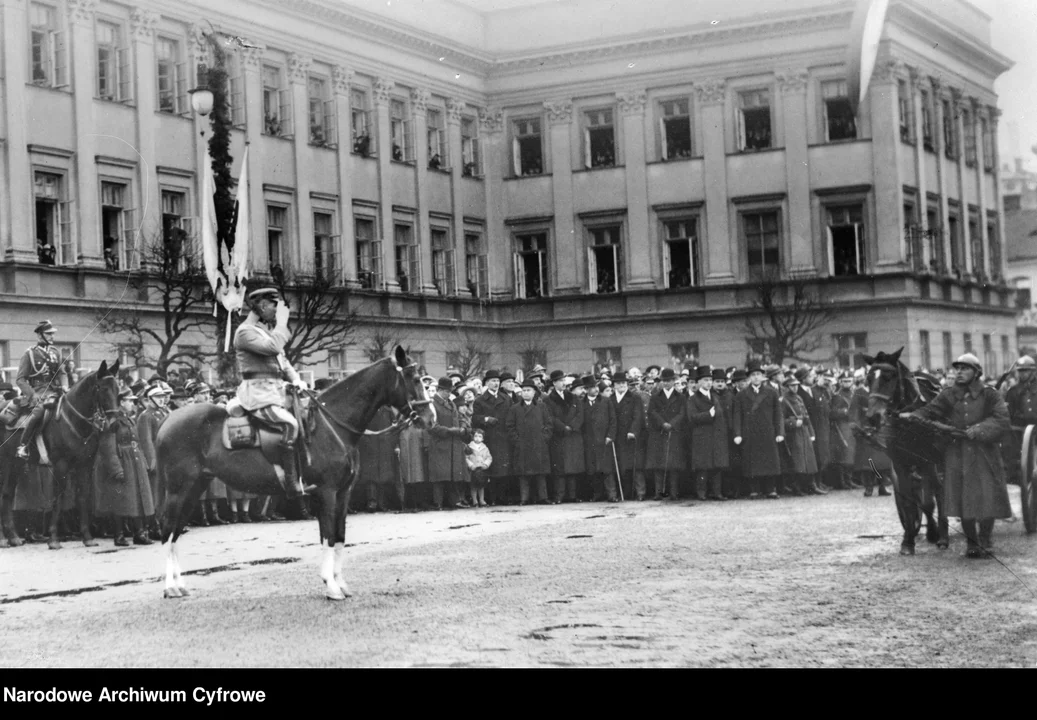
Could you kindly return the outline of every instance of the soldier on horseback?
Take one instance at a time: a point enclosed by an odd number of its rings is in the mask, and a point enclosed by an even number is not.
[[[239,370],[243,379],[237,391],[237,398],[244,409],[263,421],[283,428],[280,463],[284,475],[283,483],[288,498],[306,494],[310,488],[304,487],[296,463],[294,445],[299,430],[297,420],[286,408],[286,399],[283,383],[284,379],[304,391],[307,386],[285,357],[283,350],[290,336],[288,330],[289,309],[276,288],[268,287],[255,290],[248,295],[253,309],[236,331],[234,341]]]
[[[20,360],[16,382],[25,398],[24,402],[32,407],[31,413],[23,432],[21,443],[17,450],[17,457],[28,458],[28,449],[42,420],[46,409],[56,406],[59,396],[69,389],[69,381],[60,354],[53,344],[56,330],[49,320],[45,320],[36,325],[35,332],[39,339],[36,345],[27,349]]]

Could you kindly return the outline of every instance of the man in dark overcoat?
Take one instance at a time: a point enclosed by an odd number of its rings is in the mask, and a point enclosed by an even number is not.
[[[738,484],[737,479],[732,473],[731,462],[732,458],[731,447],[731,426],[733,402],[733,392],[728,386],[728,377],[727,372],[724,368],[718,367],[712,370],[713,385],[710,392],[717,396],[723,410],[727,428],[728,464],[721,472],[721,479],[722,497],[732,499],[738,497]]]
[[[578,476],[584,474],[583,424],[584,420],[582,403],[574,395],[565,389],[565,373],[560,370],[553,370],[550,375],[551,390],[540,399],[550,418],[553,430],[550,445],[551,464],[554,487],[553,503],[557,504],[563,501],[573,502],[577,500],[576,496]]]
[[[1005,394],[1005,400],[1008,408],[1012,426],[1025,428],[1029,424],[1037,424],[1037,364],[1029,355],[1023,355],[1017,362],[1015,367],[1018,380]],[[1017,477],[1020,469],[1021,432],[1008,432],[1001,439],[1002,452],[1008,477]]]
[[[914,415],[948,424],[964,432],[967,437],[947,444],[945,452],[944,482],[945,516],[961,518],[963,531],[968,539],[966,556],[972,558],[989,556],[988,552],[992,547],[991,535],[995,519],[1012,517],[1002,460],[998,447],[999,438],[1010,429],[1008,407],[998,391],[982,382],[982,367],[975,355],[968,353],[959,357],[953,365],[956,372],[955,385],[942,391],[933,401],[915,411]]]
[[[735,498],[748,497],[752,496],[753,491],[747,478],[743,476],[742,467],[742,448],[734,443],[734,406],[739,393],[748,386],[748,377],[744,368],[737,368],[732,371],[727,395],[729,402],[726,408],[728,412],[729,448],[729,470],[728,474],[730,489],[729,497]]]
[[[887,454],[870,443],[858,439],[855,446],[854,471],[864,488],[864,496],[871,497],[877,484],[879,496],[890,496],[887,486],[892,485],[892,462]],[[866,417],[869,400],[869,393],[867,388],[863,384],[855,386],[851,401],[850,414],[851,424],[861,427],[866,426]]]
[[[839,376],[839,388],[830,401],[831,440],[832,464],[839,470],[839,489],[851,489],[859,486],[855,481],[853,474],[853,466],[856,448],[856,436],[852,433],[850,411],[853,398],[853,377],[848,371]]]
[[[751,479],[753,493],[761,492],[771,499],[778,499],[775,482],[781,471],[781,462],[779,456],[779,444],[784,441],[784,424],[780,399],[776,391],[764,382],[765,376],[759,364],[755,363],[748,367],[750,385],[736,396],[733,409],[734,443],[739,446],[742,453],[742,470],[744,476]]]
[[[709,366],[699,365],[695,377],[696,386],[687,398],[688,435],[690,443],[690,466],[695,478],[695,493],[699,500],[707,500],[707,486],[709,499],[721,501],[728,499],[722,493],[722,473],[729,466],[728,445],[729,440],[728,419],[721,396],[712,391],[713,377]]]
[[[583,401],[585,406],[584,434],[585,468],[592,490],[592,500],[599,503],[603,497],[609,502],[618,502],[615,468],[619,457],[613,453],[617,427],[614,403],[599,393],[607,386],[603,383],[596,383],[593,376],[586,376],[581,381],[587,393]]]
[[[404,506],[404,487],[398,465],[399,433],[394,431],[376,435],[362,435],[357,444],[360,470],[357,482],[365,486],[367,512],[384,511],[389,509],[388,495],[391,490],[396,499],[396,503],[401,511]],[[393,421],[393,410],[388,406],[381,406],[366,429],[376,432],[391,428]]]
[[[509,494],[510,466],[510,442],[506,427],[507,416],[513,403],[511,396],[501,388],[502,379],[497,370],[491,369],[486,372],[483,381],[485,390],[475,401],[473,408],[472,425],[474,429],[482,429],[484,433],[484,441],[493,459],[491,466],[487,471],[487,477],[492,480],[487,485],[490,505],[504,501]],[[509,379],[513,379],[509,372]]]
[[[789,493],[795,495],[818,494],[826,494],[826,492],[816,487],[813,482],[817,472],[816,456],[813,445],[816,437],[811,420],[799,393],[801,383],[795,374],[786,380],[782,395],[782,408],[785,430],[784,435],[785,439],[782,450],[788,463],[785,475]]]
[[[640,398],[643,413],[642,430],[638,435],[637,448],[638,454],[634,479],[635,490],[637,497],[644,498],[647,493],[647,472],[645,468],[649,432],[648,431],[648,410],[652,394],[649,379],[654,384],[654,378],[646,378],[638,371],[635,381],[633,368],[628,375],[631,391]]]
[[[815,491],[826,492],[831,489],[824,485],[823,477],[830,462],[830,399],[826,390],[817,381],[817,371],[807,366],[796,370],[795,377],[800,383],[798,394],[810,419],[815,439],[813,445],[817,472],[809,483]]]
[[[640,395],[630,389],[628,378],[625,372],[619,371],[613,377],[613,395],[609,400],[612,405],[616,422],[615,449],[623,486],[624,497],[630,497],[639,501],[644,500],[645,486],[643,474],[639,471],[640,465],[639,439],[643,432],[645,418],[644,408]],[[640,476],[640,482],[636,479]]]
[[[676,374],[672,368],[664,368],[660,375],[662,389],[651,396],[648,411],[648,443],[645,468],[652,474],[656,500],[662,500],[667,490],[671,501],[680,500],[680,480],[685,471],[686,465],[685,409],[686,397],[675,389]]]
[[[137,417],[137,429],[140,445],[140,451],[148,470],[149,480],[156,516],[162,513],[165,499],[165,490],[157,469],[156,441],[159,427],[169,413],[167,406],[169,392],[161,385],[154,385],[145,389],[145,408]],[[158,526],[157,517],[148,518],[149,538],[153,540],[161,540],[161,535]]]
[[[444,505],[444,491],[446,491],[446,507],[450,509],[461,506],[460,483],[469,482],[469,473],[464,455],[465,444],[469,439],[465,428],[461,426],[460,418],[456,406],[450,399],[453,383],[449,377],[441,377],[438,381],[433,403],[436,415],[436,422],[428,429],[429,441],[428,461],[429,469],[429,478],[432,483],[433,495],[433,509],[441,509]]]
[[[552,471],[549,444],[552,433],[551,419],[543,405],[534,402],[537,387],[532,380],[527,379],[521,385],[521,401],[511,407],[507,420],[507,429],[511,442],[511,453],[512,473],[519,479],[520,505],[530,504],[530,482],[535,483],[536,503],[549,504],[545,476]]]

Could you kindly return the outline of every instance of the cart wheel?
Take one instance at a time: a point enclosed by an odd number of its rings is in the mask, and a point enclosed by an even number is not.
[[[1037,497],[1035,497],[1035,484],[1037,484],[1037,433],[1034,432],[1035,426],[1030,424],[1024,432],[1022,447],[1022,461],[1019,479],[1021,494],[1022,512],[1026,533],[1031,534],[1037,532]]]

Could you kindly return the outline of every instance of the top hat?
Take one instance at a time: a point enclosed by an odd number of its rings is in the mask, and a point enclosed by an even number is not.
[[[48,332],[56,332],[56,329],[53,325],[49,320],[43,320],[35,327],[34,332],[38,334]]]
[[[660,376],[660,380],[665,381],[671,381],[675,379],[676,375],[673,369],[669,367],[662,369]]]
[[[613,384],[628,383],[627,373],[623,371],[618,371],[612,378]]]
[[[585,388],[590,388],[596,385],[593,375],[583,375],[580,380],[580,384]]]
[[[713,377],[713,372],[709,365],[702,365],[697,368],[695,376],[696,381],[707,378],[712,379]],[[720,372],[723,373],[722,369]]]
[[[565,375],[564,371],[557,369],[550,373],[549,380],[552,383],[564,379]]]
[[[759,372],[763,373],[764,371],[761,364],[757,361],[753,361],[748,364],[746,372],[747,372],[747,375],[751,374],[755,372]]]
[[[275,302],[280,299],[280,291],[275,287],[271,287],[267,286],[251,291],[248,296],[249,302],[255,302],[260,299],[269,299]]]
[[[711,375],[714,381],[727,381],[727,375],[726,371],[722,368],[714,368]]]
[[[500,373],[495,369],[490,369],[485,372],[483,379],[484,384],[485,383],[492,379],[501,379]]]
[[[438,379],[437,386],[437,390],[452,390],[453,384],[451,378],[445,376]]]

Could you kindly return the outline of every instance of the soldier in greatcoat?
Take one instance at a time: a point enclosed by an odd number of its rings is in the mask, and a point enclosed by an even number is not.
[[[893,465],[887,454],[868,442],[858,439],[855,446],[854,471],[864,487],[864,496],[871,497],[877,484],[879,496],[890,496],[887,486],[892,484]],[[863,384],[855,385],[851,401],[850,416],[852,424],[861,427],[865,427],[869,395],[868,391]]]
[[[733,409],[734,443],[739,446],[742,453],[742,470],[745,477],[750,478],[754,495],[759,492],[771,499],[777,499],[776,479],[781,473],[781,463],[779,455],[779,446],[784,440],[784,423],[780,399],[776,391],[765,383],[765,375],[760,365],[756,363],[749,366],[749,386],[736,396]]]
[[[158,384],[146,387],[145,408],[137,417],[137,430],[140,443],[140,450],[148,470],[149,480],[157,516],[162,512],[165,498],[165,490],[157,469],[157,458],[155,443],[160,425],[169,414],[167,404],[169,395],[163,385]],[[161,536],[157,525],[156,518],[152,517],[149,524],[149,537],[153,540],[160,540]]]
[[[817,471],[816,453],[813,446],[816,439],[814,428],[805,406],[799,394],[801,384],[798,378],[794,375],[786,379],[782,399],[782,407],[785,431],[784,450],[787,455],[788,463],[787,482],[792,495],[826,494],[813,484]]]
[[[550,375],[551,390],[540,399],[548,414],[552,427],[550,446],[551,463],[554,488],[553,502],[557,504],[563,501],[576,502],[578,476],[585,472],[585,463],[583,443],[583,408],[578,398],[565,389],[565,373],[560,370],[553,370]]]
[[[819,494],[828,492],[829,488],[823,483],[823,478],[830,461],[830,398],[823,386],[817,383],[817,371],[807,366],[796,370],[795,377],[800,383],[798,394],[810,419],[815,439],[813,443],[817,471],[809,483]]]
[[[613,395],[610,399],[616,421],[615,449],[623,486],[624,497],[630,497],[639,501],[644,500],[645,487],[642,473],[640,485],[637,481],[638,463],[641,456],[639,450],[639,438],[643,433],[645,413],[640,395],[631,390],[626,372],[619,371],[613,377]]]
[[[699,500],[707,500],[707,486],[709,499],[721,501],[728,499],[722,493],[722,475],[729,465],[728,447],[729,437],[728,424],[729,418],[721,396],[713,390],[713,376],[709,366],[702,365],[697,368],[695,379],[695,387],[687,398],[688,435],[690,447],[690,466],[695,478],[695,493]]]
[[[470,481],[464,451],[466,442],[470,439],[465,428],[461,426],[460,419],[456,406],[450,399],[453,383],[449,377],[441,377],[438,381],[433,403],[436,414],[435,424],[429,428],[429,474],[433,490],[433,507],[440,510],[443,506],[445,490],[448,509],[461,507],[459,492],[460,484]]]
[[[99,493],[97,500],[98,509],[109,512],[115,519],[115,546],[127,546],[130,542],[125,538],[126,525],[129,524],[135,545],[150,545],[153,541],[146,536],[141,520],[155,512],[147,468],[141,453],[136,421],[132,415],[137,398],[127,389],[119,393],[120,412],[114,415],[106,430],[100,435],[95,468]]]
[[[1005,399],[1009,412],[1011,425],[1017,428],[1024,428],[1028,425],[1037,424],[1037,364],[1031,356],[1024,355],[1016,362],[1017,383],[1006,391]],[[1019,472],[1021,449],[1021,430],[1005,433],[1001,440],[1002,452],[1008,477],[1016,477]]]
[[[656,500],[661,500],[667,491],[672,502],[680,499],[680,480],[686,469],[686,453],[684,429],[686,396],[678,393],[675,387],[676,376],[673,368],[664,368],[660,374],[662,389],[651,396],[648,411],[648,443],[645,468],[652,474]]]
[[[972,558],[987,556],[992,546],[991,535],[995,519],[1012,517],[1004,470],[998,447],[999,438],[1010,429],[1009,412],[1004,400],[996,390],[983,384],[981,363],[974,355],[968,353],[959,357],[953,365],[956,372],[955,385],[942,391],[933,401],[913,412],[915,416],[943,422],[965,432],[967,438],[948,443],[945,452],[944,482],[945,516],[961,518],[963,530],[968,540],[966,556]]]
[[[509,493],[510,467],[510,443],[506,426],[507,417],[513,402],[512,396],[502,388],[503,381],[502,374],[494,369],[487,371],[483,379],[485,390],[475,401],[473,409],[472,427],[484,430],[484,441],[493,459],[486,476],[492,480],[488,483],[489,505],[505,501]],[[507,373],[509,384],[513,384],[514,377]]]
[[[839,489],[851,489],[859,486],[855,481],[853,474],[853,467],[856,449],[856,437],[852,431],[850,414],[853,395],[853,376],[846,372],[839,376],[839,388],[830,401],[831,441],[831,461],[839,473]]]
[[[429,442],[427,429],[410,424],[401,431],[396,452],[408,507],[413,509],[430,507],[430,489],[428,471],[428,459],[427,455]]]
[[[587,393],[583,400],[585,408],[584,434],[585,464],[586,472],[591,484],[593,501],[598,502],[604,497],[608,502],[618,502],[615,469],[618,458],[614,446],[617,428],[614,404],[600,393],[607,386],[603,383],[596,383],[592,376],[587,376],[581,381]]]
[[[521,385],[521,401],[511,407],[507,420],[506,427],[511,440],[511,452],[512,472],[519,479],[520,505],[530,504],[530,482],[535,483],[536,503],[549,504],[545,476],[552,471],[549,444],[553,432],[551,419],[543,405],[534,402],[537,386],[532,380],[527,379]]]

